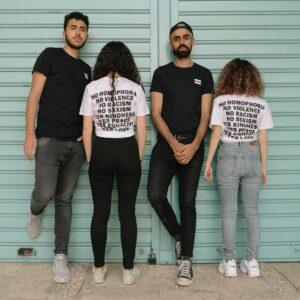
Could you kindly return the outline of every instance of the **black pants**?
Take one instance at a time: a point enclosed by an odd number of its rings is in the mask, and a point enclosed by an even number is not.
[[[170,234],[176,240],[181,240],[181,252],[182,256],[186,256],[193,257],[193,252],[196,224],[196,213],[195,202],[202,164],[204,157],[204,144],[201,145],[190,162],[185,165],[179,164],[176,160],[173,152],[169,145],[163,140],[159,140],[153,149],[150,164],[148,183],[148,197],[152,206]],[[167,194],[170,183],[175,174],[178,174],[179,184],[179,196],[180,218],[180,223],[177,221],[176,216],[167,198]]]
[[[134,137],[124,138],[99,138],[97,137],[93,144],[92,153],[89,170],[89,177],[91,186],[94,205],[94,209],[91,226],[91,237],[94,256],[94,262],[96,267],[102,267],[105,263],[105,252],[107,236],[107,225],[109,218],[111,206],[111,199],[114,180],[115,176],[117,185],[118,197],[118,210],[121,229],[121,239],[123,255],[123,264],[124,268],[129,269],[133,268],[137,236],[137,228],[135,212],[135,206],[137,193],[141,176],[141,167],[137,143]]]

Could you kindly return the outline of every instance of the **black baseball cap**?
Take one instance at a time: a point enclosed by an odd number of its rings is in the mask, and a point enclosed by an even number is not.
[[[185,22],[183,21],[181,21],[175,24],[175,25],[171,27],[169,34],[169,36],[176,30],[182,28],[184,28],[191,32],[192,36],[193,35],[193,31],[191,26]]]

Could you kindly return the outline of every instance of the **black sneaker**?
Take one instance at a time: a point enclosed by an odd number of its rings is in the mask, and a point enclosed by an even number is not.
[[[193,278],[192,263],[190,258],[188,257],[184,257],[184,255],[181,259],[181,260],[180,264],[178,268],[177,283],[180,286],[190,286],[193,282]]]
[[[179,266],[181,261],[181,241],[176,241],[175,248],[175,253],[177,266]]]

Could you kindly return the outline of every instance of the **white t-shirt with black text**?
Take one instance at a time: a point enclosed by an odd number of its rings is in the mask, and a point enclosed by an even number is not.
[[[272,117],[270,108],[267,102],[263,98],[252,96],[254,97],[239,95],[222,95],[214,99],[213,109],[210,124],[210,128],[214,125],[218,125],[222,127],[221,141],[226,142],[249,142],[257,139],[257,131],[261,129],[268,129],[273,127]]]
[[[136,121],[136,116],[144,116],[150,113],[147,104],[144,92],[141,86],[134,82],[124,77],[115,77],[115,92],[112,94],[111,78],[107,76],[91,82],[91,83],[86,86],[80,110],[80,115],[93,116],[96,135],[99,137],[114,138],[120,138],[129,137],[134,135],[134,128]]]

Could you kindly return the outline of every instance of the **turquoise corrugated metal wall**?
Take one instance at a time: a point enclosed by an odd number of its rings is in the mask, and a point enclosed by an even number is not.
[[[0,198],[0,260],[25,260],[17,256],[17,250],[21,247],[34,247],[37,253],[36,257],[25,259],[39,261],[52,259],[53,237],[53,204],[49,205],[45,213],[43,233],[34,242],[27,238],[25,226],[34,178],[34,164],[24,158],[22,148],[24,132],[26,98],[30,88],[32,66],[39,53],[47,46],[61,47],[64,43],[60,36],[64,15],[74,10],[80,10],[89,16],[91,24],[88,43],[80,56],[92,66],[101,47],[110,40],[120,40],[126,43],[132,51],[141,72],[148,99],[151,75],[157,66],[168,62],[171,58],[167,43],[169,26],[179,20],[185,20],[193,26],[197,43],[192,52],[195,61],[211,69],[215,78],[226,62],[237,56],[251,60],[262,70],[266,84],[266,99],[270,102],[276,127],[270,131],[269,183],[261,191],[260,207],[262,232],[261,236],[262,244],[260,255],[261,260],[298,260],[300,256],[300,165],[299,160],[300,154],[300,97],[300,1],[230,1],[156,0],[66,1],[54,0],[47,2],[32,0],[23,1],[19,0],[12,1],[2,0],[0,10]],[[173,243],[149,206],[146,193],[146,183],[150,153],[155,140],[155,134],[149,123],[149,135],[143,167],[143,175],[137,203],[138,224],[139,228],[137,254],[137,261],[145,261],[152,246],[160,263],[174,262]],[[221,257],[220,210],[215,184],[207,185],[201,177],[197,200],[198,218],[194,261],[216,261]],[[84,261],[92,259],[89,230],[92,208],[87,172],[84,167],[74,199],[74,212],[69,255],[71,260]],[[116,193],[109,226],[107,257],[109,261],[120,261],[121,255],[118,218],[116,207]],[[241,257],[245,241],[245,223],[240,214],[238,232],[238,250]],[[170,190],[170,200],[176,208],[176,179]]]
[[[269,179],[268,184],[262,188],[260,196],[259,207],[261,218],[261,246],[259,255],[261,260],[299,260],[300,256],[300,173],[300,127],[300,39],[300,1],[206,1],[178,0],[177,5],[177,12],[176,17],[181,20],[186,20],[195,30],[195,35],[197,43],[193,51],[195,60],[212,70],[215,78],[224,65],[231,59],[237,57],[248,59],[256,65],[261,70],[266,84],[265,97],[270,104],[273,114],[275,128],[269,131],[269,157],[268,161]],[[220,230],[221,222],[218,195],[215,190],[216,185],[211,186],[205,183],[202,177],[197,198],[198,218],[195,251],[195,260],[203,261],[212,260],[222,256],[219,252],[221,236]],[[238,254],[242,258],[244,254],[246,236],[245,227],[245,221],[241,213],[238,222],[237,236]]]
[[[149,1],[126,0],[96,1],[64,1],[58,0],[46,1],[29,0],[27,1],[1,1],[0,16],[0,105],[1,109],[0,134],[0,245],[0,260],[9,260],[22,259],[17,256],[17,250],[21,247],[34,247],[37,254],[32,260],[51,260],[53,253],[53,217],[54,211],[52,202],[45,212],[43,233],[33,242],[27,237],[25,226],[34,179],[34,163],[27,161],[23,155],[22,145],[24,136],[25,112],[26,99],[30,88],[32,67],[39,53],[47,46],[61,47],[63,43],[61,35],[64,15],[75,10],[81,11],[89,16],[91,25],[89,32],[89,40],[81,55],[82,59],[93,66],[100,49],[110,40],[121,40],[126,43],[133,53],[141,73],[148,97],[151,68],[151,52],[157,52],[151,44],[151,23],[155,18],[151,13],[153,4]],[[91,260],[92,256],[89,234],[92,209],[91,193],[85,166],[82,171],[73,201],[73,217],[69,256],[71,260],[76,260],[80,261]],[[152,237],[152,211],[148,202],[145,188],[150,149],[150,125],[149,127],[149,139],[146,149],[146,158],[143,163],[143,171],[142,180],[138,196],[137,209],[139,231],[137,249],[137,261],[146,261],[151,247]],[[119,224],[116,205],[117,193],[113,193],[114,201],[109,226],[109,231],[107,249],[107,258],[111,261],[120,261],[121,255]]]

